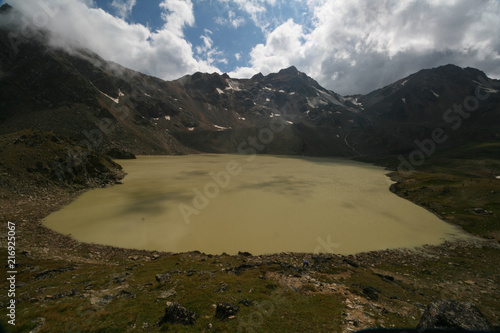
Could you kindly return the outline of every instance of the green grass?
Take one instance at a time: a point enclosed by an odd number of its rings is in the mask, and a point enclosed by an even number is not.
[[[334,295],[306,295],[291,291],[271,280],[262,278],[262,273],[268,270],[267,266],[244,270],[239,274],[222,269],[242,265],[240,258],[226,256],[199,259],[204,256],[183,254],[165,258],[135,266],[133,262],[119,262],[114,265],[79,264],[74,266],[74,270],[54,274],[44,279],[36,280],[37,274],[46,269],[54,270],[63,267],[68,267],[68,263],[52,260],[37,261],[21,255],[18,260],[25,266],[17,276],[19,282],[26,283],[16,291],[20,304],[17,310],[17,326],[8,328],[13,332],[25,332],[37,327],[37,318],[42,317],[46,319],[42,332],[91,332],[98,331],[107,332],[133,330],[147,326],[149,331],[170,330],[181,332],[201,331],[210,324],[218,332],[249,331],[261,331],[270,327],[275,331],[306,331],[311,328],[318,332],[336,330],[340,324],[340,313],[343,307],[341,299]],[[158,299],[160,291],[175,289],[177,294],[169,299],[176,301],[200,316],[194,327],[166,324],[159,328],[154,326],[164,313],[165,299]],[[243,298],[251,300],[256,305],[248,307],[241,305],[237,318],[223,321],[214,318],[215,311],[213,304],[224,302],[236,304]],[[94,297],[115,296],[108,304],[100,306],[91,304],[91,293]],[[80,295],[55,299],[45,298],[72,289],[78,290]],[[171,271],[171,279],[164,283],[157,283],[154,275]],[[134,295],[134,297],[115,297],[122,289]],[[185,272],[193,270],[194,274],[189,276]],[[126,281],[116,282],[120,277],[124,277]]]
[[[500,181],[494,178],[500,174],[500,143],[485,143],[483,144],[471,145],[442,152],[431,157],[413,173],[395,172],[391,175],[400,179],[400,183],[396,185],[397,194],[432,211],[449,222],[458,225],[468,232],[481,236],[500,240]],[[474,209],[479,208],[492,213],[477,214]]]

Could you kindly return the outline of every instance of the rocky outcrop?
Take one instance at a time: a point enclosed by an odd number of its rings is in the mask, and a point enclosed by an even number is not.
[[[132,153],[129,152],[118,148],[110,148],[106,153],[106,155],[114,159],[136,159],[136,156]]]
[[[160,326],[165,323],[178,324],[190,325],[194,325],[199,316],[195,313],[187,309],[178,303],[174,301],[166,302],[166,307],[164,316],[157,322],[157,326]]]
[[[418,328],[448,328],[470,330],[481,330],[488,331],[492,330],[492,326],[477,307],[473,304],[468,302],[460,302],[453,300],[435,300],[428,305],[417,327]]]
[[[0,180],[0,186],[12,193],[31,192],[33,187],[41,187],[56,186],[69,189],[78,189],[100,187],[117,184],[124,174],[119,164],[113,162],[110,158],[87,146],[81,145],[70,138],[49,132],[43,132],[32,130],[26,130],[5,135],[0,135],[0,174],[10,175]]]

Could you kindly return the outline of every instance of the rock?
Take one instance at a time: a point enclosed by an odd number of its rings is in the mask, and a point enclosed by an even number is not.
[[[349,259],[346,258],[342,261],[345,263],[355,268],[359,267],[359,265],[355,262]]]
[[[216,312],[215,317],[220,319],[223,320],[227,318],[229,318],[235,315],[239,310],[239,306],[228,303],[218,303],[216,307]]]
[[[477,307],[473,304],[468,302],[460,302],[453,300],[435,300],[430,303],[425,310],[417,328],[448,328],[474,330],[481,330],[488,331],[492,330],[492,326]]]
[[[81,292],[75,289],[70,289],[72,290],[69,290],[57,293],[51,296],[46,296],[45,299],[50,299],[52,300],[67,297],[79,296],[82,295]]]
[[[158,283],[163,283],[169,280],[171,276],[171,275],[167,273],[168,274],[159,274],[155,275],[155,278]]]
[[[187,309],[176,302],[166,301],[166,307],[164,316],[160,318],[156,325],[160,326],[164,323],[178,324],[189,325],[194,325],[199,316],[199,315]]]
[[[238,254],[238,255],[247,257],[251,257],[252,255],[251,253],[247,252],[243,252],[239,251]]]
[[[136,297],[135,293],[131,292],[130,292],[127,290],[121,290],[121,291],[117,293],[116,298],[134,298]]]
[[[157,298],[164,299],[168,299],[166,298],[172,297],[178,294],[177,293],[175,290],[176,289],[171,289],[166,291],[162,291],[158,294]]]
[[[221,287],[215,290],[215,292],[220,293],[224,292],[227,289],[228,285],[226,283],[222,282],[221,283]]]
[[[105,295],[102,297],[91,296],[90,301],[92,305],[101,306],[105,306],[110,303],[113,299],[114,298],[110,295]]]
[[[363,294],[366,295],[369,300],[374,300],[374,301],[378,300],[378,295],[380,292],[381,291],[371,286],[367,286],[363,288]]]
[[[242,304],[247,307],[254,305],[252,304],[254,303],[250,300],[243,298],[245,299],[241,299],[238,303],[238,304]]]

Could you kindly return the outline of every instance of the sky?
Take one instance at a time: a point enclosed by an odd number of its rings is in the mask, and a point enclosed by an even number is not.
[[[51,45],[62,47],[87,47],[102,57],[138,71],[168,80],[173,80],[198,71],[226,73],[235,78],[248,78],[260,72],[265,75],[293,65],[313,78],[326,88],[344,95],[370,92],[424,68],[431,68],[451,63],[463,67],[476,67],[492,78],[500,78],[500,0],[71,0],[0,0],[8,3],[25,14],[27,23],[52,31]]]

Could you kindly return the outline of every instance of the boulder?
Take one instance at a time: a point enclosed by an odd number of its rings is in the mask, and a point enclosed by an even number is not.
[[[239,307],[230,303],[220,303],[218,304],[217,304],[215,317],[220,319],[223,320],[230,317],[235,316],[238,311],[239,311]]]
[[[492,326],[477,307],[473,304],[468,302],[460,302],[453,300],[434,300],[427,306],[419,323],[417,328],[448,328],[470,330],[481,330],[488,331],[492,330]]]
[[[155,275],[155,278],[158,283],[162,283],[166,282],[170,279],[171,275],[172,274],[167,273],[165,274],[159,274]]]
[[[178,303],[174,301],[166,301],[166,307],[164,316],[160,318],[156,325],[160,326],[164,323],[178,324],[189,325],[194,325],[199,316],[195,313],[187,309]]]
[[[370,300],[377,301],[379,297],[378,296],[378,295],[381,291],[373,287],[369,286],[365,286],[362,290],[364,295]]]

